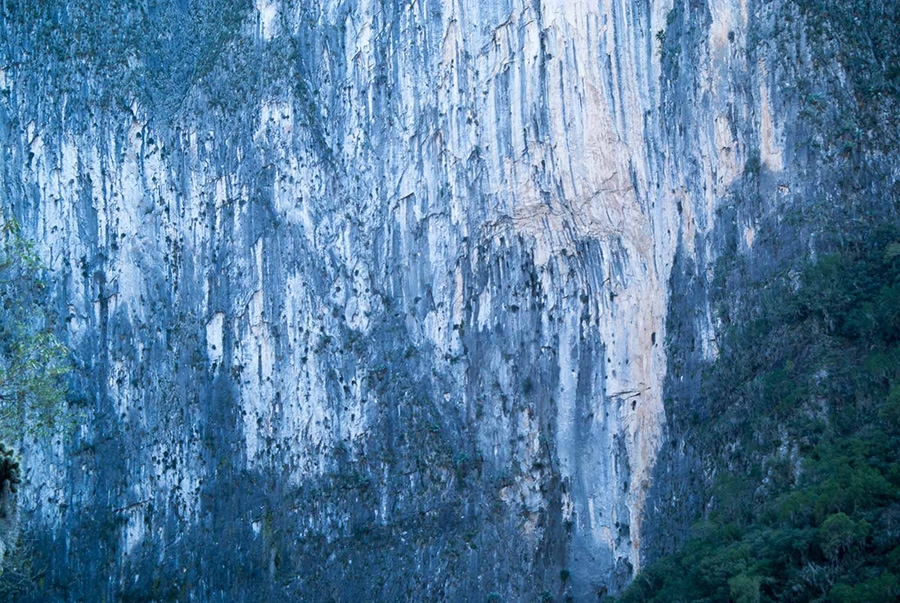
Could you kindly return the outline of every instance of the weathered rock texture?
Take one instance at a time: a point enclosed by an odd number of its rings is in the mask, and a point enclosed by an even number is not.
[[[35,239],[53,274],[56,307],[80,368],[72,402],[85,416],[72,438],[29,448],[22,508],[45,574],[40,600],[474,600],[595,599],[621,588],[645,560],[678,540],[692,504],[676,501],[692,466],[667,421],[663,388],[690,398],[683,374],[666,375],[675,355],[698,365],[716,356],[716,317],[710,306],[713,263],[729,242],[745,255],[769,237],[793,240],[786,229],[766,230],[817,181],[797,140],[795,97],[781,91],[810,58],[800,33],[787,56],[755,39],[786,10],[802,32],[805,18],[793,4],[738,0],[680,3],[650,0],[326,0],[295,2],[56,0],[3,4],[0,20],[0,194]],[[678,318],[678,339],[666,334],[673,310]]]

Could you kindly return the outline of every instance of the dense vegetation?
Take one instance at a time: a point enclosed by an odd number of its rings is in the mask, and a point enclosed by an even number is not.
[[[711,502],[680,552],[661,559],[641,573],[620,600],[624,602],[733,601],[741,603],[771,601],[891,602],[900,600],[900,242],[897,232],[874,232],[866,241],[834,255],[822,257],[766,285],[755,318],[729,330],[719,357],[704,378],[704,395],[693,416],[695,446],[706,452],[705,465],[713,483]]]

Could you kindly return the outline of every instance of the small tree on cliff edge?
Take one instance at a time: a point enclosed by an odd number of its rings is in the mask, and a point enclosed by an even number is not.
[[[45,307],[46,287],[40,276],[44,268],[34,252],[32,243],[22,236],[18,223],[0,214],[0,575],[10,567],[10,558],[16,555],[19,539],[16,493],[20,482],[20,462],[14,447],[28,437],[46,437],[66,412],[64,376],[69,372],[69,352],[51,332]]]

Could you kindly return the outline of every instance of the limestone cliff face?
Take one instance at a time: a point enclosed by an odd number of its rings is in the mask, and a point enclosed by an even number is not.
[[[22,510],[46,569],[44,599],[225,601],[363,599],[535,600],[543,595],[588,600],[623,587],[664,535],[648,532],[643,517],[663,518],[672,493],[656,494],[660,449],[671,440],[662,396],[667,382],[666,320],[673,307],[686,309],[700,359],[714,357],[716,325],[705,288],[687,285],[710,276],[717,252],[716,213],[753,168],[765,175],[766,199],[789,198],[793,179],[785,152],[787,112],[779,104],[773,54],[750,50],[769,9],[749,0],[712,0],[705,6],[629,0],[424,0],[101,2],[61,1],[4,5],[0,19],[0,194],[35,239],[53,272],[56,305],[79,366],[73,401],[85,418],[72,439],[29,449]],[[760,237],[755,219],[775,206],[765,199],[741,215],[742,250]]]

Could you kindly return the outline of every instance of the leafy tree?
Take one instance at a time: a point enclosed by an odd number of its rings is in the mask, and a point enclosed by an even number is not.
[[[8,219],[0,228],[0,439],[10,442],[18,440],[24,432],[41,433],[52,427],[64,405],[65,389],[61,379],[70,369],[67,349],[55,336],[49,327],[44,302],[46,286],[40,275],[43,268],[33,249],[33,244],[22,237],[18,223]]]
[[[27,436],[46,437],[59,422],[69,416],[65,399],[66,389],[63,379],[70,369],[68,349],[52,334],[46,309],[46,286],[41,276],[44,269],[33,248],[33,244],[22,236],[19,225],[13,219],[4,219],[0,216],[0,339],[0,576],[0,593],[11,582],[23,582],[16,495],[20,479],[20,461],[13,448]]]

